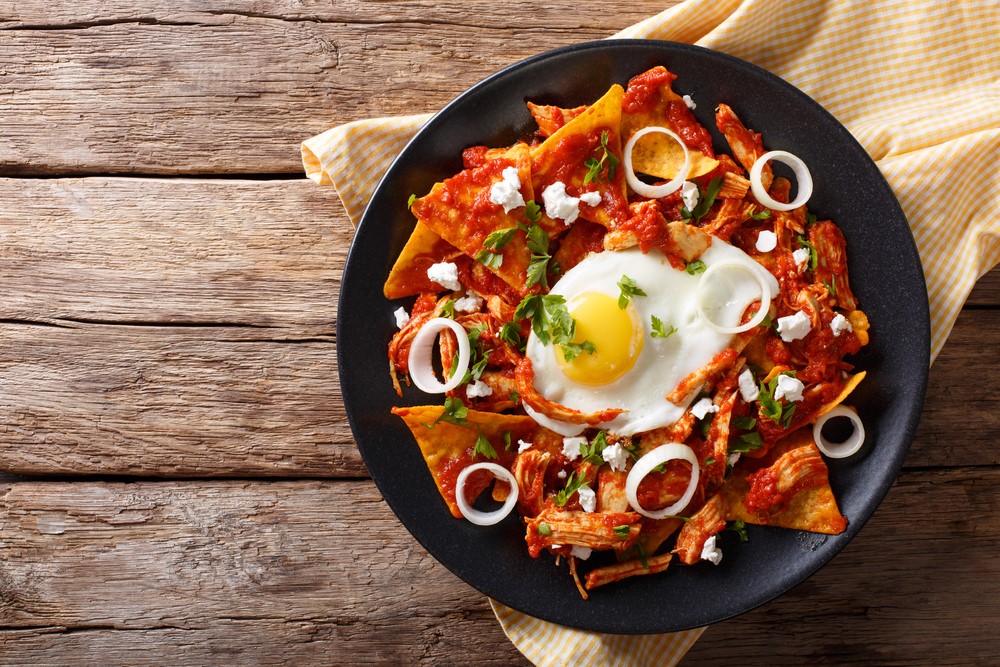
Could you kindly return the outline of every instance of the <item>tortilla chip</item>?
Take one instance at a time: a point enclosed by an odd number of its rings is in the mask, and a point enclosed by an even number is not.
[[[524,223],[524,206],[505,213],[503,206],[490,202],[490,191],[493,185],[501,179],[501,172],[506,168],[512,166],[517,168],[521,184],[521,194],[526,202],[533,199],[530,150],[526,144],[519,143],[506,150],[489,158],[480,166],[464,170],[455,176],[435,184],[429,194],[415,201],[410,209],[425,226],[473,259],[483,248],[483,241],[494,231],[513,227],[519,222]],[[489,269],[520,293],[525,291],[526,272],[530,259],[530,253],[522,234],[518,234],[501,252],[503,259],[499,266]]]
[[[767,525],[827,534],[839,534],[847,527],[847,520],[841,513],[829,483],[827,469],[813,441],[811,429],[800,429],[777,443],[764,460],[741,459],[723,489],[728,520],[742,519],[746,524]],[[814,463],[822,466],[822,479],[820,483],[811,485],[796,492],[782,503],[780,510],[772,514],[762,515],[747,508],[746,494],[751,489],[746,476],[762,468],[773,466],[785,454],[804,447],[812,448],[819,461]]]
[[[861,371],[848,379],[838,397],[823,405],[816,414],[817,418],[827,413],[846,399],[866,376],[866,371]]]
[[[462,253],[422,222],[418,221],[411,235],[392,268],[384,286],[384,294],[387,299],[396,299],[422,293],[435,293],[440,291],[440,286],[429,279],[427,275],[428,268],[435,263],[450,261]]]
[[[495,462],[508,469],[516,456],[518,439],[530,440],[538,426],[529,416],[509,415],[469,410],[467,416],[468,427],[442,422],[434,423],[444,411],[444,406],[437,405],[393,408],[392,412],[402,418],[414,436],[440,493],[452,514],[456,519],[462,516],[455,499],[455,484],[459,472],[472,463],[490,460],[474,454],[475,443],[480,433],[488,439],[499,457]],[[482,476],[471,475],[466,485],[466,497],[471,503],[492,481],[492,476],[485,472]],[[509,433],[513,445],[510,452],[505,447],[504,433]]]
[[[581,202],[579,217],[611,228],[615,222],[627,219],[628,215],[624,169],[620,167],[621,151],[620,129],[623,88],[616,84],[599,100],[561,127],[532,151],[532,167],[533,189],[541,195],[548,186],[558,181],[564,182],[568,195],[577,197],[586,192],[599,192],[602,196],[601,201],[595,208]],[[603,133],[607,133],[607,151],[620,162],[613,172],[584,183],[590,170],[587,162],[603,155],[602,140]]]
[[[649,126],[665,127],[682,136],[686,136],[677,121],[679,116],[686,123],[697,122],[681,98],[672,89],[672,82],[677,77],[661,66],[634,77],[629,85],[631,93],[641,85],[644,89],[640,93],[644,102],[632,111],[627,103],[621,119],[621,137],[627,141],[636,131]],[[684,162],[683,149],[670,137],[661,133],[652,133],[639,140],[633,148],[632,157],[633,169],[637,172],[668,180],[674,178],[680,171]],[[690,161],[688,179],[704,175],[715,169],[719,163],[714,157],[699,150],[689,148]]]

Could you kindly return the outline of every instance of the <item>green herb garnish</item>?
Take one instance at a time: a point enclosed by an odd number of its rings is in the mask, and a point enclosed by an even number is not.
[[[616,536],[623,540],[628,538],[631,532],[631,526],[622,524],[613,527],[613,531]]]
[[[540,522],[537,527],[537,531],[539,535],[546,536],[551,536],[551,529],[549,525],[544,522]]]
[[[624,310],[627,306],[632,296],[647,296],[645,291],[638,287],[634,280],[623,274],[617,284],[620,290],[620,294],[617,302],[619,309]]]
[[[685,270],[688,274],[693,275],[704,273],[707,267],[704,261],[699,259],[692,262],[686,264]]]
[[[474,456],[478,455],[488,459],[493,459],[495,460],[499,458],[497,453],[487,438],[479,431],[473,450]]]
[[[619,160],[608,148],[608,143],[610,135],[608,130],[604,130],[601,135],[600,147],[594,150],[599,156],[592,157],[585,161],[584,165],[588,168],[588,172],[583,181],[585,186],[596,180],[605,180],[609,181],[613,179]],[[605,165],[607,164],[606,175],[602,174]]]
[[[555,494],[554,500],[555,504],[560,507],[565,506],[569,499],[585,484],[585,480],[582,475],[578,476],[576,470],[567,477],[566,486]]]
[[[672,325],[666,326],[656,315],[651,315],[651,322],[652,330],[651,337],[656,338],[667,338],[678,331],[678,329]]]

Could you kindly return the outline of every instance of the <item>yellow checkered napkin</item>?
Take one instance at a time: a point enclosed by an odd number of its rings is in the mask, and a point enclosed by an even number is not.
[[[974,283],[1000,260],[1000,79],[1000,4],[995,0],[868,0],[864,3],[827,0],[688,0],[613,36],[620,38],[650,38],[697,44],[736,56],[769,70],[813,97],[854,134],[879,166],[905,211],[921,257],[928,287],[932,325],[932,359],[940,351]],[[430,115],[360,121],[337,127],[302,143],[302,156],[307,175],[321,184],[334,184],[353,222],[357,222],[380,176],[395,155]],[[509,638],[534,664],[674,665],[705,629],[670,634],[626,637],[580,632],[535,619],[494,602],[492,607]]]

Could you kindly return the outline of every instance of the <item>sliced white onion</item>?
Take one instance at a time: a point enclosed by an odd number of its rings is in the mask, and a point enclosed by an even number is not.
[[[427,393],[444,393],[458,386],[464,377],[470,361],[470,344],[468,335],[462,326],[450,318],[433,318],[423,325],[413,339],[408,359],[410,377],[418,388]],[[457,367],[447,382],[443,383],[438,379],[434,370],[432,357],[434,344],[439,334],[446,329],[450,329],[458,339],[459,353]]]
[[[651,199],[657,199],[668,195],[681,188],[687,178],[690,168],[690,155],[687,147],[679,136],[669,129],[659,126],[649,126],[639,130],[628,140],[623,149],[623,161],[627,183],[632,190],[638,194]],[[679,173],[671,180],[664,184],[654,186],[643,182],[636,176],[632,162],[632,152],[637,141],[642,137],[651,133],[661,133],[670,136],[682,147],[684,154],[684,163]]]
[[[634,464],[627,477],[625,490],[627,499],[632,508],[640,514],[652,519],[661,519],[684,510],[691,500],[696,490],[699,478],[699,466],[697,458],[693,450],[686,445],[678,443],[668,443],[659,446],[643,456]],[[692,473],[687,487],[683,495],[673,504],[660,510],[652,511],[642,508],[638,502],[637,493],[641,481],[655,468],[661,464],[674,459],[687,460],[692,466]]]
[[[456,501],[460,511],[467,520],[476,525],[485,526],[493,525],[503,520],[513,509],[518,499],[519,489],[515,478],[508,470],[497,464],[486,462],[479,462],[471,465],[463,469],[458,475],[455,489]],[[482,512],[471,507],[466,500],[464,490],[465,484],[469,474],[478,470],[486,470],[492,473],[495,477],[508,483],[511,489],[504,504],[496,510],[491,512]]]
[[[814,441],[822,453],[831,458],[846,458],[858,452],[865,441],[865,432],[863,424],[856,411],[848,406],[838,405],[817,419],[813,429]],[[838,417],[846,417],[851,421],[853,428],[851,435],[844,441],[839,443],[826,440],[821,431],[828,420]]]
[[[753,194],[760,203],[770,209],[781,211],[790,211],[806,203],[811,196],[813,188],[813,184],[810,172],[804,162],[796,156],[788,152],[775,150],[766,153],[756,160],[750,171],[750,181]],[[772,160],[782,162],[791,168],[796,178],[797,194],[795,200],[786,204],[777,201],[770,197],[763,185],[761,179],[762,171],[765,164]]]
[[[556,420],[538,412],[525,403],[522,406],[528,416],[532,418],[539,425],[560,435],[568,437],[576,436],[586,430],[587,426],[579,424],[573,424]]]
[[[740,262],[720,262],[712,265],[702,274],[696,291],[695,302],[697,312],[707,326],[722,334],[734,334],[746,331],[760,324],[768,313],[772,297],[770,287],[762,273],[763,269],[758,270]],[[704,290],[710,283],[710,277],[722,271],[734,268],[739,269],[751,275],[757,282],[761,290],[760,305],[755,315],[746,323],[731,327],[720,325],[709,318],[704,309]]]

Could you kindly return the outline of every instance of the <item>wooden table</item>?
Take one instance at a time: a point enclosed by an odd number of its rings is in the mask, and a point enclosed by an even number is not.
[[[299,141],[339,122],[370,116],[433,111],[488,73],[548,48],[604,37],[671,4],[646,0],[611,3],[452,1],[434,2],[259,0],[251,3],[78,0],[72,3],[19,0],[0,23],[0,288],[0,664],[190,664],[276,663],[519,664],[526,662],[503,635],[484,598],[431,559],[394,518],[368,478],[346,422],[337,382],[335,329],[338,286],[352,229],[331,188],[317,188],[301,176]],[[684,664],[847,662],[876,664],[997,662],[1000,624],[1000,455],[995,445],[1000,409],[1000,276],[993,272],[977,288],[933,370],[922,426],[898,482],[870,524],[828,567],[778,600],[708,630]]]

